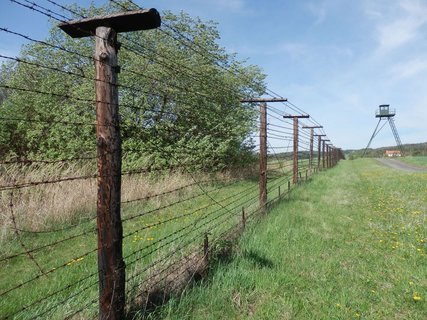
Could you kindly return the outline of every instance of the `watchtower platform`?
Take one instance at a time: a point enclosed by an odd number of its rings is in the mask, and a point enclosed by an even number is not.
[[[390,109],[389,106],[391,105],[380,105],[379,108],[380,109],[376,111],[376,118],[387,118],[394,117],[396,113],[396,110],[394,109]]]

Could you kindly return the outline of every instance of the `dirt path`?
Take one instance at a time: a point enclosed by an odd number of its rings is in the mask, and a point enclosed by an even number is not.
[[[409,172],[426,172],[427,170],[427,169],[419,167],[405,163],[399,161],[395,159],[383,158],[379,158],[376,160],[385,165],[398,170]]]

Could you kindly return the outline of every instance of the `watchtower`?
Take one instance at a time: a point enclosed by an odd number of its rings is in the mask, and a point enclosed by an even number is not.
[[[376,118],[389,118],[394,117],[396,113],[395,109],[389,109],[390,105],[380,105],[379,108],[380,109],[376,111]]]
[[[363,156],[364,157],[366,153],[366,152],[375,136],[380,132],[387,122],[388,122],[390,126],[398,147],[399,148],[402,155],[404,154],[403,149],[403,147],[399,136],[394,122],[394,117],[396,114],[396,110],[394,109],[390,109],[390,105],[389,105],[383,104],[385,105],[380,105],[378,111],[377,109],[375,114],[376,118],[379,118],[379,120],[373,134],[372,135],[367,146],[364,151]],[[380,123],[384,120],[387,121],[379,128]]]

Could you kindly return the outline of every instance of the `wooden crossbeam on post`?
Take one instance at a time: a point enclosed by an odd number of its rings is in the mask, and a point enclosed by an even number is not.
[[[267,102],[285,102],[288,100],[285,98],[250,98],[248,99],[241,99],[240,102],[243,103],[260,103],[259,107],[260,117],[260,128],[259,137],[260,143],[259,166],[259,205],[261,214],[266,214],[267,192]]]
[[[240,102],[243,103],[262,103],[279,102],[286,102],[289,100],[286,98],[249,98],[247,99],[241,99]]]
[[[117,63],[117,54],[119,47],[117,40],[117,33],[153,29],[159,27],[162,19],[156,9],[130,11],[106,16],[71,21],[58,25],[61,29],[73,38],[95,36],[96,40],[95,53],[96,85],[96,131],[98,178],[97,211],[98,249],[99,295],[99,319],[124,319],[125,297],[125,264],[123,259],[122,248],[123,231],[121,219],[121,144],[119,126],[119,118],[117,76],[119,69]]]
[[[298,125],[299,118],[307,118],[311,117],[308,115],[286,115],[282,118],[289,119],[293,119],[293,184],[297,184],[298,182],[298,147],[299,133],[298,134],[299,123]]]

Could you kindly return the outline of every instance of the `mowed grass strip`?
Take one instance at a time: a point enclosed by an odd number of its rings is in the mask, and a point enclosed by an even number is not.
[[[421,167],[423,167],[427,168],[427,156],[408,156],[406,157],[398,158],[398,160],[403,162]]]
[[[380,166],[371,158],[352,161],[344,161],[336,168],[319,174],[309,183],[293,191],[290,198],[270,211],[268,217],[250,228],[243,236],[231,262],[219,262],[207,281],[190,289],[179,298],[171,301],[151,317],[165,319],[427,319],[427,266],[426,251],[427,173],[415,174],[401,172]]]

